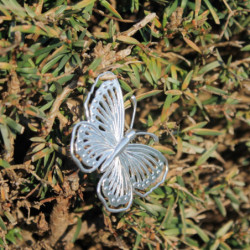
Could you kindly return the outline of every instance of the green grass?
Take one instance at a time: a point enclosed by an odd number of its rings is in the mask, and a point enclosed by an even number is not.
[[[250,142],[249,129],[250,121],[249,102],[249,43],[247,32],[250,19],[248,1],[217,1],[157,0],[153,1],[59,0],[55,1],[43,0],[30,1],[0,0],[0,190],[0,248],[26,247],[30,244],[35,248],[71,249],[77,246],[83,249],[101,246],[109,248],[134,249],[247,249],[249,245],[248,226],[249,182],[248,177]],[[83,116],[83,102],[97,75],[108,70],[113,71],[118,77],[123,90],[125,107],[130,107],[129,97],[134,94],[139,102],[134,128],[154,133],[159,137],[161,143],[155,147],[164,153],[169,162],[170,169],[165,182],[145,199],[136,197],[130,210],[125,213],[111,214],[105,210],[95,191],[100,175],[96,173],[86,175],[79,172],[69,155],[69,144],[73,127]]]

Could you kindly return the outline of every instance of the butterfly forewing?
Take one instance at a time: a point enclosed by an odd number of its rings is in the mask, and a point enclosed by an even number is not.
[[[111,155],[114,149],[113,145],[101,132],[98,128],[88,122],[84,121],[79,123],[75,126],[72,134],[71,151],[73,158],[82,171],[87,172],[91,172],[98,168],[104,161],[106,159]]]
[[[95,97],[92,102],[90,108],[90,122],[100,129],[100,130],[113,144],[117,144],[120,141],[124,134],[124,107],[123,98],[120,86],[118,80],[114,79],[115,80],[111,80],[103,82],[97,91]]]
[[[121,163],[128,173],[133,187],[135,192],[139,195],[144,197],[154,190],[156,188],[165,180],[168,169],[168,164],[166,158],[157,150],[149,146],[140,144],[129,144],[124,151],[120,156]]]

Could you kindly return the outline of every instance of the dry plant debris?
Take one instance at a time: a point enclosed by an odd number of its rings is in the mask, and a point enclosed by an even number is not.
[[[249,227],[250,104],[249,55],[249,2],[229,0],[217,1],[157,0],[151,1],[133,0],[129,1],[101,0],[0,0],[0,249],[243,249],[250,248]],[[83,116],[82,104],[96,76],[107,69],[113,71],[118,77],[124,92],[125,107],[130,108],[129,97],[134,94],[139,102],[135,128],[146,130],[160,137],[160,144],[154,146],[169,158],[170,170],[165,183],[144,199],[136,199],[128,213],[111,214],[106,211],[96,196],[95,188],[100,176],[97,172],[87,175],[80,173],[69,156],[68,149],[72,128]],[[127,109],[126,119],[129,124],[131,110]]]

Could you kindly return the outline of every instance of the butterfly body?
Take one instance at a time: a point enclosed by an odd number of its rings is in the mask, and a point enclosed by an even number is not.
[[[91,104],[89,105],[90,99],[93,94],[99,78],[110,71],[99,76],[88,95],[84,105],[87,121],[83,121],[76,124],[72,132],[71,147],[71,154],[74,161],[83,172],[90,173],[99,168],[103,174],[97,186],[97,194],[107,209],[112,212],[119,212],[127,210],[131,206],[134,193],[142,197],[146,196],[161,184],[165,180],[168,169],[168,164],[166,158],[157,150],[147,145],[131,143],[136,136],[143,135],[149,135],[156,141],[159,139],[153,134],[145,132],[137,132],[132,129],[134,119],[136,103],[135,97],[131,97],[134,105],[134,110],[130,129],[124,134],[124,125],[125,121],[123,97],[119,83],[117,79],[104,81],[97,90]]]
[[[131,141],[135,138],[136,134],[137,133],[133,130],[132,130],[127,133],[126,134],[117,145],[114,150],[114,151],[110,157],[109,161],[104,163],[101,169],[101,171],[102,173],[105,168],[105,165],[109,165],[114,159],[116,157],[122,152],[123,152],[126,147],[129,143]]]

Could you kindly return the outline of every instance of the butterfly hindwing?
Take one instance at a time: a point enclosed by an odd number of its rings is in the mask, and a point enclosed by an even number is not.
[[[121,163],[128,173],[135,193],[143,197],[147,195],[160,185],[165,179],[168,171],[168,164],[166,158],[157,150],[149,146],[140,144],[128,144],[125,150],[121,153],[120,157]]]
[[[71,147],[71,153],[73,157],[74,161],[75,161],[82,171],[90,173],[95,170],[112,154],[113,150],[113,146],[110,142],[97,127],[90,123],[85,121],[82,121],[75,126],[72,134]]]
[[[126,170],[122,165],[119,157],[116,157],[101,178],[98,184],[97,193],[99,197],[105,205],[108,210],[112,212],[116,212],[123,211],[130,207],[132,202],[133,194],[133,190],[129,176]]]

